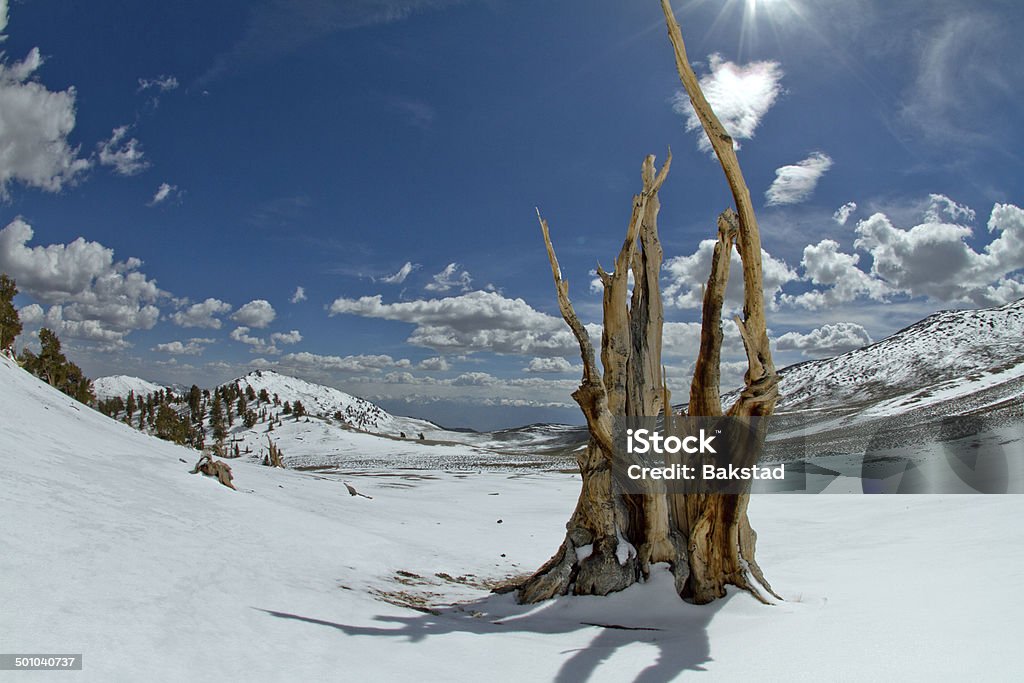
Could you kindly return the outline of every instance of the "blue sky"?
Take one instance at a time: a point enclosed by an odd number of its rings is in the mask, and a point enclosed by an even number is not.
[[[677,398],[684,396],[696,348],[697,304],[717,215],[730,201],[721,172],[689,125],[658,1],[404,0],[129,3],[0,0],[5,20],[0,94],[0,268],[18,279],[26,345],[41,325],[56,328],[73,357],[93,376],[124,372],[163,382],[211,385],[258,367],[279,369],[377,400],[390,409],[455,425],[506,426],[540,420],[580,421],[568,395],[578,382],[578,357],[559,315],[533,207],[545,214],[577,308],[587,322],[598,323],[600,296],[590,288],[596,263],[610,264],[622,240],[643,156],[673,150],[673,168],[662,192],[661,234],[666,253],[666,358]],[[1016,2],[707,0],[675,3],[690,55],[715,107],[733,132],[762,225],[769,318],[779,365],[829,355],[877,340],[938,309],[995,305],[1024,296],[1024,214],[1021,210],[1023,69],[1014,46],[1024,26],[1024,9]],[[725,382],[739,381],[742,354],[732,329],[727,329]]]

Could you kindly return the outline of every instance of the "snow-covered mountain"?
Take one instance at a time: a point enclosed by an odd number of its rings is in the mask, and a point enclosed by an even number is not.
[[[984,403],[1021,395],[1024,387],[1024,299],[998,307],[974,310],[943,311],[930,316],[878,342],[833,358],[800,363],[781,370],[779,412],[818,409],[857,409],[880,408],[883,402],[890,411],[906,410],[985,392]]]
[[[125,398],[132,392],[138,397],[143,396],[163,390],[165,387],[134,376],[122,375],[99,377],[93,381],[93,389],[97,399],[102,400],[118,397]]]

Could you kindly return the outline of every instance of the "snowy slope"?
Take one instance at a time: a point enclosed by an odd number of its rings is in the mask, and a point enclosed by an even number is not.
[[[132,392],[138,397],[145,396],[163,390],[165,387],[137,377],[121,375],[103,377],[93,380],[93,389],[97,399],[101,400],[118,397],[125,398]]]
[[[811,361],[787,367],[781,372],[779,411],[864,406],[935,387],[942,387],[946,399],[1021,378],[1024,368],[1024,299],[999,307],[986,309],[939,312],[879,342],[830,359]],[[957,385],[962,385],[963,391],[957,392]]]
[[[257,370],[229,383],[243,387],[250,386],[258,393],[264,388],[272,398],[276,394],[282,403],[301,401],[309,414],[331,416],[340,411],[344,421],[355,429],[382,434],[398,435],[402,431],[413,435],[421,431],[435,431],[440,429],[435,425],[426,421],[394,416],[370,401],[355,397],[342,391],[271,371]]]
[[[656,569],[650,582],[609,598],[566,598],[523,608],[478,586],[538,567],[558,545],[579,490],[577,477],[555,473],[467,475],[382,469],[346,479],[373,500],[348,496],[340,479],[232,461],[238,492],[188,472],[197,453],[144,435],[73,402],[0,357],[0,638],[0,653],[83,653],[82,681],[452,680],[667,681],[703,670],[714,680],[901,680],[1014,679],[1019,672],[1017,637],[1024,596],[1013,588],[1024,579],[1024,529],[1016,522],[1024,508],[1019,496],[754,496],[749,510],[759,534],[759,561],[786,603],[766,608],[743,593],[700,608],[677,600],[667,573]],[[17,681],[51,680],[53,675],[22,672]]]

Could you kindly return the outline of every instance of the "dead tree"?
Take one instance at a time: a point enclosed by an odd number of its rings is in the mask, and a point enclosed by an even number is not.
[[[601,355],[603,373],[598,369],[595,351],[586,329],[574,311],[551,241],[547,222],[538,213],[562,315],[578,341],[583,362],[583,378],[573,396],[584,414],[590,434],[587,448],[577,456],[583,486],[563,543],[553,557],[518,588],[520,602],[534,602],[567,593],[601,595],[620,590],[648,575],[653,563],[666,562],[672,569],[678,594],[700,604],[724,596],[726,584],[745,588],[766,603],[774,596],[755,559],[755,534],[746,515],[749,494],[626,492],[612,475],[614,450],[613,420],[624,417],[667,415],[672,410],[661,366],[663,309],[658,278],[663,256],[657,232],[658,194],[670,168],[671,154],[656,174],[653,155],[646,158],[642,168],[643,189],[635,198],[625,240],[611,272],[597,271],[604,286]],[[690,394],[689,416],[722,416],[719,388],[722,311],[732,248],[738,249],[743,269],[744,317],[736,319],[749,361],[744,388],[726,415],[746,421],[771,414],[777,398],[777,378],[768,343],[763,299],[760,237],[749,194],[729,136],[706,101],[688,61],[680,30],[667,0],[661,0],[680,76],[725,173],[738,211],[725,210],[718,220],[718,238],[703,303],[701,341]],[[754,439],[763,439],[763,421],[754,420]],[[633,272],[633,294],[628,293],[628,275]]]
[[[230,466],[222,461],[216,460],[208,453],[203,453],[202,455],[190,472],[191,474],[200,473],[206,476],[215,477],[223,485],[233,489],[237,490],[233,483],[233,477]]]

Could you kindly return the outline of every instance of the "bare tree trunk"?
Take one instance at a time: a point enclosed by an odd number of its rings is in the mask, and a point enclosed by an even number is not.
[[[764,422],[756,419],[772,414],[778,395],[778,380],[768,342],[762,284],[761,240],[753,205],[730,137],[706,100],[687,57],[681,31],[668,0],[661,0],[681,82],[718,158],[735,201],[738,213],[726,212],[719,221],[719,242],[716,246],[716,261],[705,294],[703,311],[701,348],[691,392],[699,400],[690,404],[689,414],[714,416],[722,413],[718,399],[718,372],[721,337],[720,323],[731,249],[728,233],[735,227],[744,280],[744,316],[735,320],[743,340],[748,362],[744,389],[726,414],[738,418],[755,418],[755,439],[763,440]],[[702,603],[724,596],[726,583],[746,588],[764,602],[776,596],[754,558],[756,537],[747,517],[749,492],[735,495],[712,495],[688,496],[686,503],[687,520],[680,527],[688,529],[691,573],[685,596]]]
[[[568,593],[601,595],[620,590],[648,575],[652,563],[665,562],[671,567],[680,596],[701,604],[723,596],[727,584],[747,589],[765,603],[776,597],[754,559],[756,536],[746,516],[750,490],[737,494],[666,494],[649,488],[642,493],[625,492],[611,474],[614,451],[613,420],[672,412],[661,363],[664,316],[658,278],[663,256],[657,233],[658,194],[670,167],[671,155],[656,175],[653,155],[646,158],[642,168],[643,190],[634,199],[631,219],[612,273],[597,269],[604,287],[601,356],[603,374],[598,370],[595,351],[585,328],[574,311],[544,219],[538,215],[549,258],[561,312],[579,344],[584,367],[581,385],[573,395],[586,418],[591,440],[578,459],[583,484],[576,508],[567,525],[567,536],[554,556],[518,588],[520,602],[533,602]],[[721,318],[734,243],[741,258],[744,286],[744,316],[736,319],[749,361],[743,391],[726,414],[745,422],[751,429],[736,431],[737,449],[755,459],[764,435],[764,422],[756,419],[772,413],[777,397],[777,378],[768,343],[763,297],[760,237],[751,200],[731,140],[707,102],[685,54],[681,32],[667,0],[661,0],[681,79],[723,168],[738,210],[727,209],[718,219],[718,238],[703,303],[701,343],[690,394],[689,416],[722,416],[719,385],[722,336]],[[629,273],[635,279],[631,296],[628,290]]]

